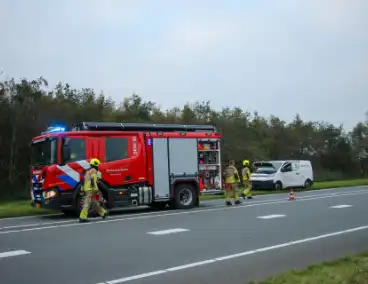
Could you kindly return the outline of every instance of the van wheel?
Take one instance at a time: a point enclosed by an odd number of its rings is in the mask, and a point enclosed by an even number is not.
[[[174,208],[177,209],[187,209],[195,207],[197,196],[196,188],[191,184],[187,183],[181,183],[177,185],[176,185],[175,189]]]
[[[283,186],[281,182],[279,181],[278,180],[275,184],[275,189],[278,190],[282,190],[283,188]]]
[[[308,179],[305,181],[304,188],[307,189],[312,187],[312,181]]]

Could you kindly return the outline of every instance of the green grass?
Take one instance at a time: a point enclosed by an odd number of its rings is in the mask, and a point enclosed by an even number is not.
[[[1,202],[0,205],[0,218],[34,215],[54,213],[56,212],[54,211],[43,209],[37,209],[30,206],[30,200],[21,201]],[[313,185],[312,190],[317,190],[319,189],[345,187],[354,186],[368,185],[368,179],[360,179],[356,180],[333,181],[329,182],[317,182]],[[288,192],[288,190],[264,190],[260,191],[253,191],[253,195],[257,195],[272,194],[279,193]],[[221,194],[219,195],[204,195],[200,196],[200,200],[223,199],[225,195]],[[303,189],[299,189],[295,191],[303,191]]]
[[[259,282],[249,282],[255,284],[310,284],[314,283],[327,284],[368,284],[368,253],[366,252],[355,256],[347,257],[332,262],[328,262],[310,266],[304,270],[293,270],[267,279]]]
[[[356,179],[354,180],[330,181],[319,182],[315,182],[311,188],[307,190],[315,190],[333,188],[350,187],[368,185],[368,179]],[[268,194],[285,193],[289,192],[289,190],[253,190],[253,195],[263,195]],[[204,195],[200,196],[200,200],[224,199],[224,194],[219,194],[217,195]],[[295,189],[296,192],[300,192],[305,191],[305,189]],[[239,188],[239,193],[241,193],[242,189],[243,188]]]
[[[23,200],[21,201],[13,201],[5,203],[6,202],[1,202],[0,205],[0,218],[15,217],[21,216],[36,215],[54,213],[53,211],[44,209],[38,209],[31,207],[31,203],[30,200]]]

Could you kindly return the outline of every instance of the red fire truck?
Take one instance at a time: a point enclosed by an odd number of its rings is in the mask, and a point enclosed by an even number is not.
[[[68,131],[61,127],[51,127],[41,135],[32,139],[31,148],[31,194],[33,207],[42,208],[48,208],[60,210],[65,213],[69,212],[78,213],[81,209],[81,183],[85,170],[89,168],[89,160],[95,157],[100,159],[99,174],[100,201],[109,209],[127,206],[148,206],[158,209],[162,209],[168,205],[174,208],[186,209],[194,207],[199,205],[199,194],[222,192],[220,143],[221,137],[214,126],[206,125],[148,124],[138,123],[81,122]]]

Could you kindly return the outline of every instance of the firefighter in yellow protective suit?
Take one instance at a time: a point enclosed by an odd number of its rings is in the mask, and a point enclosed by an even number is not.
[[[96,210],[104,220],[107,216],[107,211],[102,207],[98,201],[94,200],[94,196],[99,193],[97,181],[98,165],[99,167],[100,161],[94,157],[90,162],[90,167],[85,173],[82,187],[81,192],[83,195],[83,207],[80,213],[80,217],[79,218],[80,222],[88,222],[88,212],[90,208]]]
[[[235,166],[235,161],[231,160],[228,165],[225,169],[224,172],[226,196],[226,205],[230,206],[232,205],[231,200],[231,193],[233,194],[234,202],[237,205],[241,203],[238,196],[237,191],[237,183],[240,182],[238,172]]]
[[[243,180],[244,190],[242,194],[242,196],[245,200],[245,198],[251,199],[253,198],[252,195],[250,177],[251,173],[249,164],[249,160],[243,160],[242,178]]]

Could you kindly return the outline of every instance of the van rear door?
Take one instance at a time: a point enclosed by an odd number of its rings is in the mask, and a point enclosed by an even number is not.
[[[312,166],[310,161],[300,161],[299,167],[300,177],[302,180],[302,185],[304,186],[305,183],[308,179],[313,182],[313,171]]]
[[[305,177],[305,170],[304,172],[302,168],[301,170],[301,165],[300,161],[292,161],[292,167],[295,171],[295,173],[296,173],[294,182],[293,186],[298,187],[302,186],[304,185]]]

